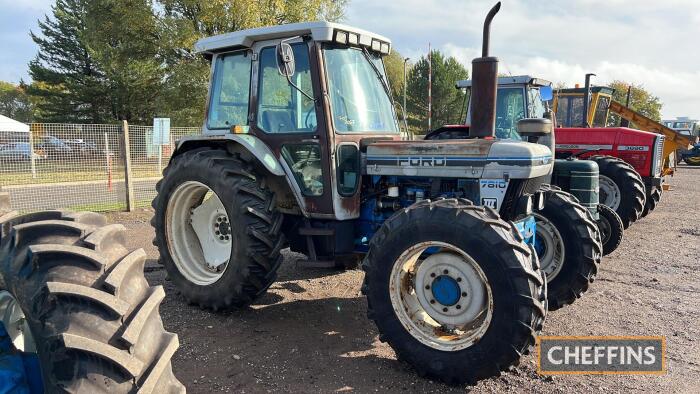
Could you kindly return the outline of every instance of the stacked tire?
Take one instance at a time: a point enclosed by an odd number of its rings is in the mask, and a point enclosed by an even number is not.
[[[178,335],[165,331],[158,311],[165,294],[161,286],[150,287],[143,274],[146,255],[142,249],[131,251],[126,248],[126,229],[120,224],[107,225],[104,216],[86,212],[46,211],[23,215],[7,212],[9,200],[6,195],[0,195],[5,211],[0,206],[0,309],[18,317],[15,321],[3,320],[17,350],[37,352],[44,388],[49,391],[88,393],[184,393],[185,389],[172,373],[171,358],[178,347]],[[19,329],[12,331],[15,323]]]

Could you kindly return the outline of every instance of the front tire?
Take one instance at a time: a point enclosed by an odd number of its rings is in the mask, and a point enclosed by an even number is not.
[[[631,165],[618,158],[609,156],[592,156],[587,159],[595,161],[599,167],[600,203],[612,208],[622,220],[625,230],[634,222],[641,217],[646,201],[645,186],[641,177]]]
[[[602,256],[601,238],[597,225],[586,208],[579,204],[577,200],[569,193],[552,188],[544,188],[545,200],[545,208],[535,214],[537,224],[535,249],[539,258],[542,271],[546,274],[548,285],[548,296],[549,310],[555,310],[572,303],[586,292],[596,276]]]
[[[281,250],[285,242],[281,229],[282,215],[276,210],[274,195],[264,184],[263,177],[259,176],[252,165],[220,149],[201,148],[185,152],[173,158],[164,172],[164,177],[156,186],[158,193],[152,204],[156,214],[152,221],[156,235],[154,243],[159,249],[161,261],[173,283],[188,301],[201,307],[216,310],[249,304],[266,291],[276,278],[276,271],[282,261]]]
[[[622,241],[624,233],[624,226],[619,216],[610,208],[602,204],[598,204],[598,210],[599,218],[597,222],[601,235],[603,247],[603,255],[605,256],[616,250]]]
[[[105,217],[96,214],[48,211],[19,216],[10,214],[0,217],[0,315],[16,350],[37,354],[44,388],[48,392],[94,393],[132,393],[137,391],[147,393],[184,393],[185,387],[173,376],[170,359],[178,347],[177,335],[164,331],[158,308],[165,295],[162,286],[150,287],[142,274],[146,256],[142,249],[130,252],[125,246],[126,230],[122,225],[105,225]]]
[[[366,273],[363,293],[367,296],[368,316],[378,327],[381,340],[390,344],[400,360],[408,362],[419,375],[434,378],[450,384],[472,383],[478,380],[494,376],[516,364],[523,354],[527,354],[543,324],[546,311],[546,285],[540,272],[536,255],[522,242],[522,238],[513,225],[502,220],[495,211],[474,205],[465,199],[448,199],[431,202],[426,200],[399,211],[386,221],[372,239],[369,251],[362,265]]]
[[[646,216],[654,210],[660,201],[661,195],[661,189],[658,187],[651,187],[651,192],[647,193],[645,206],[642,214],[642,218]]]

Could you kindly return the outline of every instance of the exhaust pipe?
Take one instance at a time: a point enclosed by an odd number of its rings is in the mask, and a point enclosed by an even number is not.
[[[585,89],[583,101],[583,110],[582,127],[587,128],[592,127],[588,122],[588,117],[590,104],[591,88],[591,77],[597,75],[592,73],[585,74]]]
[[[486,17],[483,28],[482,51],[482,57],[473,59],[472,64],[472,70],[471,115],[471,123],[469,133],[470,137],[475,138],[491,137],[495,136],[496,103],[498,68],[498,58],[494,57],[489,57],[490,33],[490,27],[492,20],[501,7],[501,3],[499,1],[489,12]]]

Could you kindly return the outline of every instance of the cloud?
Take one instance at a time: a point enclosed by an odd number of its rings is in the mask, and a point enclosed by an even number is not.
[[[533,74],[556,82],[581,83],[586,72],[595,72],[599,84],[618,79],[642,84],[664,102],[663,116],[667,117],[682,115],[700,117],[700,52],[696,43],[700,35],[700,2],[695,0],[571,0],[564,2],[545,2],[532,0],[506,1],[492,26],[491,52],[501,59],[501,72],[513,74]],[[480,54],[482,22],[487,11],[493,4],[493,0],[410,0],[383,2],[372,0],[353,0],[348,13],[348,23],[376,31],[393,39],[395,49],[407,56],[417,57],[426,53],[429,42],[469,66],[472,58]]]

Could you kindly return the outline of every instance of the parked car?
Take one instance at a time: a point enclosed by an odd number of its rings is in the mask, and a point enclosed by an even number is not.
[[[64,157],[68,156],[73,153],[73,149],[61,139],[54,136],[45,136],[40,144],[38,144],[46,153],[48,157],[56,158],[59,157]]]
[[[29,143],[23,142],[16,142],[0,146],[0,160],[9,161],[29,161],[31,158],[31,147]],[[40,148],[34,150],[34,159],[45,159],[47,156],[44,150]]]

